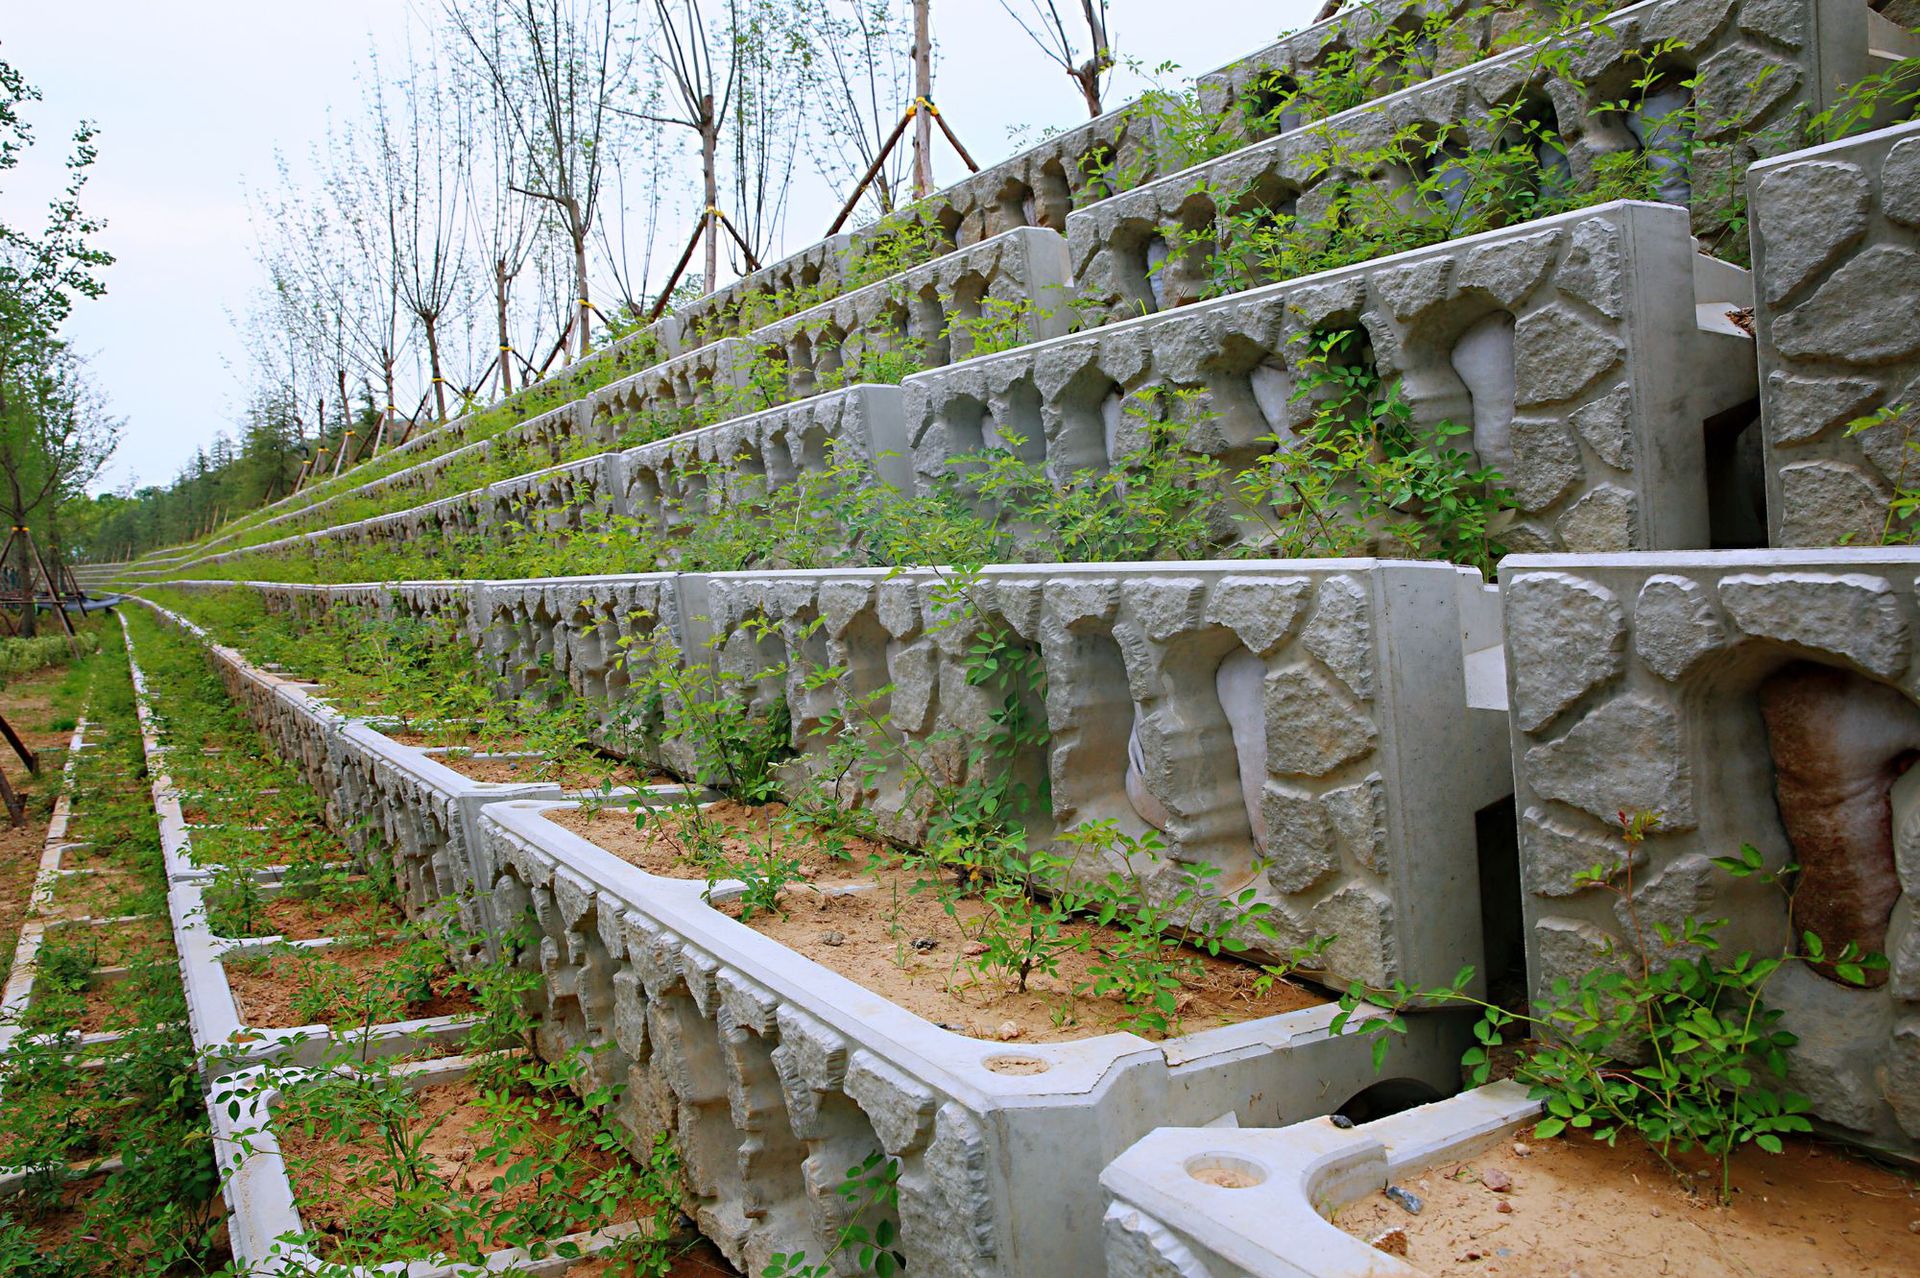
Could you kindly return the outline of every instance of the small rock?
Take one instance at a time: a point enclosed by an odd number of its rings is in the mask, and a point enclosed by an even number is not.
[[[1920,1234],[1920,1219],[1915,1219],[1909,1223],[1908,1228],[1909,1232],[1915,1234]]]
[[[1659,1218],[1663,1216],[1663,1214],[1660,1208],[1655,1207],[1650,1210],[1650,1215],[1655,1218]]]
[[[936,948],[938,942],[936,938],[929,936],[923,936],[912,939],[911,946],[916,952],[926,953]]]
[[[1399,1257],[1406,1257],[1409,1253],[1409,1237],[1405,1230],[1397,1227],[1382,1232],[1370,1240],[1370,1245],[1383,1253]]]
[[[967,957],[977,957],[986,953],[989,947],[981,942],[975,941],[968,944],[963,951]]]
[[[1498,1168],[1487,1168],[1482,1172],[1481,1179],[1482,1184],[1488,1189],[1498,1193],[1506,1193],[1512,1189],[1512,1180],[1509,1174]]]
[[[1518,1157],[1529,1157],[1532,1151],[1529,1146],[1520,1142],[1515,1142],[1512,1146],[1512,1152]]]
[[[820,940],[822,944],[832,947],[837,947],[844,944],[845,938],[843,934],[836,930],[830,930],[821,935]]]
[[[1013,1021],[1009,1020],[1001,1023],[996,1032],[996,1037],[1002,1041],[1013,1041],[1023,1036],[1025,1029]]]
[[[1496,1212],[1503,1214],[1510,1214],[1514,1212],[1514,1206],[1510,1200],[1503,1198],[1497,1202],[1495,1208]]]
[[[1355,1125],[1354,1120],[1346,1115],[1336,1113],[1330,1116],[1330,1121],[1337,1129],[1352,1129]]]
[[[1418,1215],[1424,1210],[1423,1200],[1407,1190],[1395,1185],[1388,1185],[1383,1192],[1385,1196],[1411,1214]]]

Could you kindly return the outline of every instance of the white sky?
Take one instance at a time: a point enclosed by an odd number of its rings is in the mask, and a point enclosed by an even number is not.
[[[101,244],[116,255],[103,300],[79,303],[68,331],[125,426],[124,442],[99,487],[168,482],[193,452],[237,419],[249,366],[232,316],[244,313],[259,282],[245,192],[273,181],[276,146],[297,163],[324,133],[329,115],[356,115],[360,92],[353,76],[370,43],[398,49],[410,8],[432,14],[435,0],[82,0],[78,5],[4,0],[0,53],[42,91],[45,100],[30,109],[40,145],[0,197],[0,215],[13,224],[37,227],[74,123],[86,116],[100,125],[99,152],[85,207],[110,222]],[[980,164],[989,165],[1011,153],[1010,128],[1070,125],[1085,118],[1073,83],[1026,41],[995,0],[935,0],[936,99]],[[1308,22],[1320,0],[1110,0],[1118,51],[1149,65],[1173,60],[1190,76],[1224,63]],[[817,178],[801,177],[794,189],[781,256],[817,239],[842,199]],[[938,142],[936,176],[943,185],[963,174],[958,160]],[[1109,106],[1134,96],[1141,84],[1122,72],[1108,93]],[[663,255],[670,265],[683,230]]]

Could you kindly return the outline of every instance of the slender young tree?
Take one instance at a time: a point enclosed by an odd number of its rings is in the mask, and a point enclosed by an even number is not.
[[[1081,25],[1086,31],[1086,54],[1080,54],[1080,43],[1056,0],[1026,0],[1017,8],[1013,0],[999,0],[1000,4],[1038,48],[1076,83],[1092,118],[1102,114],[1105,82],[1116,61],[1109,32],[1107,0],[1080,0]]]
[[[496,353],[496,385],[501,396],[513,393],[520,352],[513,343],[513,286],[539,241],[540,216],[534,201],[518,192],[526,186],[518,132],[511,117],[515,108],[488,68],[501,59],[498,49],[491,60],[476,57],[464,40],[453,47],[469,55],[454,62],[462,108],[474,122],[473,162],[465,169],[465,203],[473,235],[492,286]],[[487,30],[489,37],[500,34],[496,26]]]
[[[380,185],[394,257],[395,282],[402,302],[418,324],[425,351],[429,384],[437,421],[447,420],[447,369],[443,360],[440,326],[465,287],[467,225],[464,176],[474,160],[470,120],[460,109],[438,59],[415,60],[410,49],[403,73],[395,81],[382,74],[377,54],[370,56],[369,103]]]
[[[490,76],[501,102],[517,108],[508,112],[524,183],[513,188],[522,195],[545,202],[565,231],[572,250],[577,311],[574,334],[577,355],[590,351],[592,314],[588,249],[610,153],[619,143],[620,104],[631,77],[633,41],[625,4],[612,0],[444,0],[451,22]]]
[[[804,62],[810,122],[815,126],[807,130],[809,157],[818,168],[848,189],[866,173],[915,96],[930,96],[930,59],[926,86],[919,85],[918,29],[927,0],[797,0],[793,21],[807,43]],[[892,212],[908,184],[909,158],[905,149],[898,148],[872,180],[871,193],[880,213]],[[916,116],[911,169],[916,197],[924,180],[930,190],[930,164],[922,138],[933,122],[923,111]]]
[[[93,242],[105,223],[84,213],[80,197],[97,156],[95,126],[83,121],[75,130],[66,164],[68,184],[52,202],[38,232],[0,220],[0,504],[11,528],[25,528],[39,522],[43,531],[57,531],[57,504],[80,494],[111,453],[119,432],[83,378],[81,364],[60,335],[75,300],[97,298],[106,290],[100,274],[114,259]],[[33,144],[33,131],[24,113],[41,95],[14,66],[0,59],[0,178],[11,172]],[[22,585],[31,580],[26,545],[17,539],[12,569]],[[31,606],[24,612],[28,630],[34,626]]]

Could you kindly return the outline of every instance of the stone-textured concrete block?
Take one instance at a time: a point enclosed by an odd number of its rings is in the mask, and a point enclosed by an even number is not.
[[[1709,545],[1706,422],[1753,399],[1753,343],[1727,317],[1744,299],[1744,274],[1731,267],[1698,270],[1684,210],[1622,201],[1181,308],[907,379],[906,413],[922,482],[951,473],[954,459],[1021,437],[1020,454],[1062,484],[1079,471],[1106,469],[1133,447],[1125,408],[1160,388],[1195,393],[1191,411],[1206,416],[1188,444],[1239,472],[1273,451],[1262,438],[1297,430],[1308,411],[1293,393],[1308,335],[1345,327],[1364,332],[1382,378],[1396,380],[1418,423],[1468,423],[1478,460],[1502,472],[1521,516],[1501,537],[1511,549],[1600,551]]]
[[[709,343],[593,393],[587,399],[590,437],[607,446],[638,430],[657,439],[680,431],[660,428],[662,421],[718,408],[745,411],[771,406],[769,401],[802,398],[836,388],[859,357],[896,352],[935,368],[967,357],[972,346],[961,322],[979,316],[985,300],[1034,303],[1027,325],[1033,337],[1062,333],[1072,324],[1071,299],[1064,240],[1055,232],[1027,228],[993,238],[765,325],[750,334]]]
[[[728,678],[759,689],[768,671],[785,698],[798,757],[789,777],[825,788],[824,798],[877,813],[888,835],[912,843],[925,834],[927,796],[915,778],[961,786],[1006,768],[1037,793],[1044,781],[1052,809],[1030,814],[1030,837],[1044,842],[1088,820],[1114,820],[1127,835],[1162,837],[1171,861],[1216,866],[1221,886],[1254,886],[1281,931],[1280,948],[1337,933],[1325,961],[1337,982],[1439,982],[1479,959],[1475,813],[1509,794],[1504,714],[1469,708],[1464,671],[1469,633],[1487,626],[1490,601],[1476,574],[1438,564],[1323,559],[1318,561],[993,567],[958,583],[941,572],[880,570],[708,575],[703,606],[684,608],[694,652],[711,644]],[[970,679],[966,655],[978,635],[989,630],[1032,654],[1045,672],[1045,696]],[[1011,761],[983,759],[956,744],[986,739],[1008,694],[1025,695],[1048,740]],[[886,723],[880,766],[863,779],[838,756],[848,732],[881,746],[869,723]],[[956,587],[974,607],[960,616]]]
[[[1378,83],[1398,90],[1321,121],[1286,120],[1283,133],[1077,210],[1066,227],[1084,320],[1105,322],[1173,308],[1251,281],[1219,279],[1237,208],[1267,208],[1311,222],[1326,212],[1329,192],[1359,180],[1410,188],[1421,175],[1374,160],[1394,137],[1411,128],[1473,150],[1494,148],[1517,92],[1534,104],[1529,112],[1563,137],[1568,181],[1587,183],[1598,159],[1642,147],[1644,130],[1628,114],[1607,110],[1650,59],[1677,58],[1699,70],[1696,92],[1705,141],[1738,136],[1738,165],[1795,144],[1800,117],[1831,105],[1838,88],[1877,66],[1869,51],[1869,14],[1848,0],[1643,0],[1587,28],[1564,31],[1544,8],[1475,19],[1413,41],[1426,57],[1410,68],[1403,49],[1381,54]],[[1329,57],[1354,57],[1349,36],[1396,31],[1407,41],[1437,6],[1400,0],[1317,39],[1312,28],[1199,83],[1204,104],[1258,110],[1268,82],[1297,83],[1306,68]],[[1720,224],[1731,187],[1680,172],[1660,198],[1691,205],[1702,231]],[[1409,277],[1401,286],[1415,295],[1443,281]],[[1805,217],[1825,223],[1827,204],[1807,201]],[[1649,100],[1648,114],[1665,114],[1679,103]],[[1496,46],[1505,52],[1457,67]]]
[[[1909,443],[1920,423],[1920,325],[1913,302],[1920,293],[1920,124],[1906,124],[1756,164],[1750,176],[1770,540],[1776,545],[1876,544],[1886,528],[1895,488],[1913,488],[1917,472]],[[1879,421],[1854,434],[1849,424],[1868,419]]]
[[[1852,1138],[1908,1152],[1920,1150],[1913,1080],[1896,1027],[1920,1008],[1920,948],[1912,945],[1914,904],[1920,891],[1920,787],[1898,778],[1920,743],[1920,667],[1913,661],[1920,551],[1838,549],[1604,556],[1511,556],[1503,565],[1516,791],[1530,978],[1539,999],[1561,978],[1575,983],[1596,963],[1625,961],[1636,947],[1636,921],[1657,958],[1656,922],[1676,927],[1684,916],[1726,920],[1721,954],[1775,954],[1810,929],[1835,953],[1846,941],[1892,958],[1892,970],[1860,989],[1809,966],[1791,964],[1767,987],[1766,998],[1801,1041],[1790,1052],[1790,1086],[1812,1097],[1815,1115]],[[1743,843],[1760,850],[1769,868],[1799,864],[1791,910],[1778,886],[1726,875],[1708,860],[1737,855]],[[1637,847],[1620,839],[1621,818],[1651,811],[1656,827]],[[1578,876],[1600,866],[1607,887],[1583,884]]]

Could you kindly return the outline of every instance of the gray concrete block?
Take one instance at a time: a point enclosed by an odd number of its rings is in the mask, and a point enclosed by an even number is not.
[[[1814,930],[1834,953],[1848,940],[1894,960],[1866,989],[1793,963],[1767,987],[1766,1002],[1801,1041],[1789,1051],[1788,1086],[1811,1097],[1815,1117],[1849,1139],[1912,1154],[1920,1148],[1913,1074],[1900,1072],[1908,1047],[1895,1028],[1920,1002],[1920,952],[1908,940],[1920,874],[1920,788],[1897,778],[1920,740],[1920,668],[1913,663],[1920,553],[1903,549],[1801,550],[1599,556],[1512,556],[1502,565],[1513,716],[1513,753],[1530,979],[1538,1000],[1559,980],[1577,983],[1587,969],[1634,953],[1636,920],[1656,958],[1664,951],[1651,928],[1686,918],[1725,919],[1721,956],[1779,954],[1799,933]],[[1799,864],[1791,915],[1781,888],[1714,869],[1708,858],[1736,856],[1743,843],[1759,849],[1768,868]],[[1621,840],[1620,820],[1642,811],[1659,818],[1642,844]],[[1577,876],[1598,865],[1611,876],[1606,887],[1582,884]]]
[[[906,413],[921,483],[952,473],[955,459],[1023,437],[1020,453],[1060,485],[1082,470],[1103,471],[1129,450],[1124,407],[1159,389],[1191,393],[1204,424],[1187,443],[1238,473],[1272,452],[1264,437],[1296,431],[1306,411],[1292,394],[1306,335],[1340,327],[1364,332],[1382,378],[1396,381],[1418,424],[1472,423],[1471,442],[1480,462],[1497,467],[1515,493],[1520,518],[1502,537],[1510,547],[1599,550],[1706,546],[1711,536],[1705,423],[1754,398],[1753,342],[1726,317],[1746,296],[1743,275],[1730,266],[1698,271],[1685,213],[1670,206],[1617,202],[1136,319],[907,379]],[[1242,525],[1223,532],[1229,538],[1252,536]]]
[[[1912,307],[1920,283],[1920,124],[1905,124],[1769,160],[1751,170],[1753,246],[1758,290],[1755,320],[1759,342],[1769,535],[1773,545],[1876,544],[1886,529],[1896,488],[1913,486],[1909,441],[1920,418],[1920,327]],[[1905,414],[1851,434],[1850,423],[1897,411]]]

